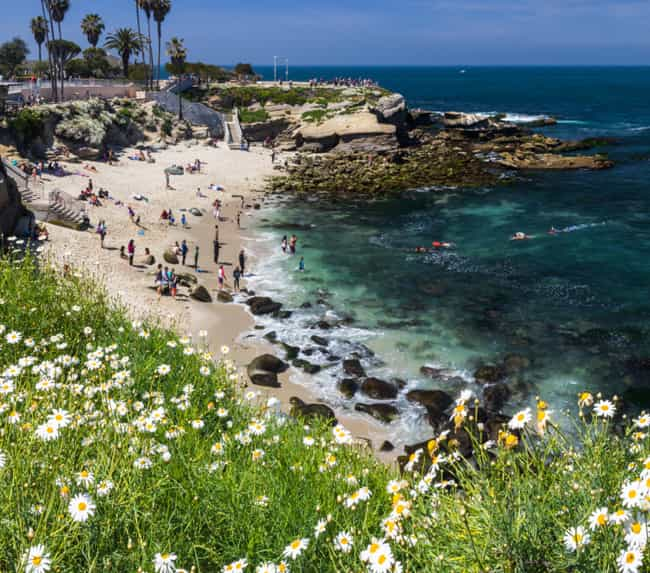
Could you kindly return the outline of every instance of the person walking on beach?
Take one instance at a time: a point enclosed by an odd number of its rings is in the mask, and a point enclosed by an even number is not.
[[[234,291],[237,292],[240,290],[240,285],[241,271],[239,267],[236,267],[234,271],[233,272],[233,283]]]
[[[237,222],[237,226],[239,230],[241,227],[240,223],[241,215],[241,211],[238,211],[237,214],[236,220]]]
[[[169,284],[171,295],[174,300],[176,299],[178,281],[178,277],[176,274],[174,269],[173,268],[170,270],[169,277]]]
[[[245,275],[245,261],[246,259],[245,254],[243,249],[241,249],[239,255],[239,264],[241,271],[242,275]]]
[[[129,263],[130,266],[133,266],[133,261],[135,253],[135,244],[133,239],[130,239],[127,247],[127,251]]]
[[[188,253],[189,249],[186,241],[185,239],[182,241],[181,248],[182,263],[184,267],[186,264],[186,257]]]
[[[194,267],[197,271],[198,270],[199,252],[199,246],[197,245],[195,246],[194,261]]]
[[[104,242],[107,232],[106,224],[104,220],[101,220],[98,225],[97,230],[98,235],[99,233],[100,239],[100,245],[103,250],[104,246]]]
[[[163,283],[163,268],[162,264],[158,264],[158,265],[155,277],[155,284],[157,288],[157,292],[159,300],[162,295]]]
[[[226,277],[225,270],[223,265],[219,265],[218,276],[218,280],[219,290],[223,290],[224,284]]]
[[[297,238],[295,234],[291,236],[290,243],[289,242],[290,253],[295,256],[296,250]]]
[[[284,254],[287,250],[287,237],[288,236],[284,235],[281,242],[281,248]]]
[[[299,269],[297,269],[301,272],[304,272],[305,270],[305,266],[304,257],[301,256],[299,263]]]
[[[183,213],[181,217],[181,224],[183,228],[186,228],[187,226],[187,218],[185,213]]]

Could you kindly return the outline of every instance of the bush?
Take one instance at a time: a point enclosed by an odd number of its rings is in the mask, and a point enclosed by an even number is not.
[[[43,136],[45,127],[44,118],[48,115],[46,111],[32,108],[22,108],[15,117],[9,121],[9,127],[13,135],[16,139],[18,146],[21,147],[28,145],[38,138]]]
[[[312,122],[319,123],[328,117],[328,112],[324,109],[316,109],[318,110],[313,110],[303,113],[301,117],[304,121],[308,122]]]
[[[244,109],[239,112],[240,121],[243,123],[249,123],[264,122],[269,119],[269,115],[264,109],[254,110],[250,110]]]
[[[172,135],[173,127],[173,123],[171,119],[169,118],[165,118],[161,126],[161,134],[168,137]]]

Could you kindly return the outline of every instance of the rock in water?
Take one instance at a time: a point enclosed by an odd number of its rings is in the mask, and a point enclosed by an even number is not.
[[[386,440],[381,444],[380,449],[381,452],[390,452],[394,450],[394,446],[391,442]]]
[[[321,366],[316,364],[311,363],[306,360],[302,359],[295,359],[291,362],[294,367],[302,369],[305,373],[313,375],[317,373],[321,370]]]
[[[478,368],[474,374],[474,377],[477,383],[481,383],[485,384],[490,383],[495,383],[499,381],[505,377],[504,372],[500,367],[491,365],[485,365]]]
[[[163,253],[163,258],[166,262],[170,264],[177,265],[179,264],[179,260],[177,256],[172,250],[168,249]]]
[[[361,385],[361,391],[371,398],[381,400],[397,398],[397,389],[393,384],[373,377],[370,377],[365,379]]]
[[[233,297],[229,292],[222,290],[220,290],[217,295],[217,300],[223,303],[230,303],[234,301]]]
[[[496,412],[500,411],[504,404],[509,398],[511,394],[510,389],[504,383],[494,383],[496,384],[485,385],[483,392],[483,400],[485,408],[490,411]]]
[[[395,419],[399,414],[397,407],[392,404],[373,404],[357,403],[355,406],[355,410],[361,412],[366,413],[379,420],[385,423],[389,423]]]
[[[291,397],[290,400],[291,408],[290,412],[292,416],[308,420],[312,418],[320,418],[333,423],[336,424],[337,420],[334,411],[329,407],[323,404],[308,404],[299,398],[297,397]]]
[[[277,374],[270,372],[258,370],[252,370],[251,371],[249,367],[248,374],[250,379],[253,384],[261,386],[278,388],[281,385],[278,381]]]
[[[361,378],[366,377],[366,373],[359,359],[347,359],[343,361],[343,369],[346,374],[350,376]]]
[[[453,398],[447,393],[441,390],[420,390],[416,389],[408,392],[406,395],[407,400],[418,403],[428,408],[433,408],[441,412],[445,411],[453,402]]]
[[[260,315],[271,314],[278,311],[282,308],[282,304],[274,301],[268,297],[260,297],[256,296],[248,299],[246,303],[250,308],[251,312],[255,315]]]
[[[339,391],[347,398],[351,398],[355,395],[359,388],[359,385],[355,379],[345,378],[340,381],[337,385]]]
[[[189,296],[193,299],[202,302],[211,303],[213,299],[206,287],[202,285],[196,285],[191,291]]]
[[[312,337],[311,335],[311,340],[315,343],[320,346],[324,346],[325,347],[329,345],[329,341],[326,339],[317,335],[313,335]]]

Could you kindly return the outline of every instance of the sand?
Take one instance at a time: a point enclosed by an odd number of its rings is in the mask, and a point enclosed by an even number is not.
[[[92,178],[94,190],[107,189],[113,200],[102,200],[102,207],[86,206],[93,228],[83,233],[49,224],[50,239],[47,245],[47,254],[58,265],[67,264],[92,274],[135,319],[153,318],[183,334],[190,334],[198,341],[200,331],[207,330],[210,349],[218,356],[223,345],[230,349],[229,357],[238,364],[246,382],[245,365],[257,355],[268,352],[282,356],[278,349],[251,339],[254,318],[243,304],[245,295],[235,295],[235,304],[217,302],[217,266],[213,261],[213,242],[216,222],[211,205],[216,197],[222,201],[221,220],[218,224],[221,248],[219,262],[226,270],[228,288],[232,285],[232,271],[238,264],[238,256],[248,229],[263,215],[264,196],[260,191],[273,169],[269,150],[253,146],[249,152],[233,151],[224,146],[209,147],[193,143],[173,146],[154,154],[155,163],[128,160],[134,150],[126,149],[113,167],[100,162],[62,163],[67,170],[78,173],[61,178],[44,176],[45,191],[59,189],[76,197]],[[162,258],[163,251],[184,239],[188,242],[187,268],[177,264],[176,272],[192,272],[211,293],[215,302],[205,304],[186,297],[187,289],[180,289],[176,301],[169,296],[159,297],[153,288],[155,266],[142,265],[146,246],[160,264],[167,265]],[[265,395],[273,395],[280,400],[285,411],[290,410],[289,399],[296,396],[309,403],[318,401],[308,388],[308,378],[292,369],[280,377],[281,389],[253,388]],[[385,427],[371,419],[359,415],[336,412],[339,420],[361,441],[369,440],[376,449],[389,436]],[[163,169],[174,164],[185,166],[199,158],[203,164],[201,173],[170,177],[172,189],[166,189]],[[136,250],[133,268],[119,254],[120,247],[127,245],[130,238],[135,240]],[[106,222],[108,232],[103,249],[94,227],[100,219]],[[199,217],[186,212],[188,228],[180,227],[181,209],[199,208],[203,214]],[[177,221],[174,227],[160,220],[161,211],[171,208]],[[141,219],[139,228],[128,216],[129,205]],[[255,267],[255,253],[247,253],[246,270]],[[193,267],[195,245],[199,245],[199,273]],[[222,186],[224,191],[208,190],[210,184]],[[132,197],[138,193],[149,201],[138,201]],[[395,454],[381,454],[382,458],[389,459]],[[236,221],[238,211],[241,215],[239,228]],[[205,197],[197,197],[198,187]],[[257,203],[263,207],[259,210],[252,207]],[[240,285],[246,287],[245,276]]]

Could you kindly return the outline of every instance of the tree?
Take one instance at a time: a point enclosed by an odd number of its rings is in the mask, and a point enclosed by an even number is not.
[[[143,49],[144,42],[142,36],[130,28],[121,28],[108,35],[105,44],[105,48],[115,50],[119,55],[122,61],[122,69],[124,77],[128,77],[129,71],[129,63],[132,54],[137,53]]]
[[[171,0],[154,0],[152,8],[153,10],[153,17],[157,24],[158,52],[156,76],[157,86],[159,90],[159,86],[161,63],[161,48],[162,28],[162,24],[171,9]]]
[[[56,70],[56,64],[51,52],[48,50],[48,60],[50,72],[51,95],[54,101],[58,101],[57,77]],[[49,23],[49,32],[48,37],[46,40],[49,44],[49,39],[55,39],[54,29],[54,25],[52,17],[51,6],[50,0],[41,0],[41,5],[43,18]]]
[[[57,23],[59,35],[59,40],[63,41],[61,25],[70,7],[70,3],[69,0],[47,0],[50,8],[50,12],[51,20]],[[61,100],[64,96],[64,70],[65,64],[63,60],[58,60],[60,90]],[[64,53],[62,45],[59,54]]]
[[[176,37],[173,37],[167,44],[166,54],[170,57],[172,72],[179,77],[179,85],[180,83],[180,77],[183,73],[187,55],[187,51],[184,45],[184,40]],[[179,108],[179,120],[183,120],[182,113],[182,101],[181,90],[178,88]]]
[[[24,40],[18,37],[14,37],[13,39],[0,45],[0,68],[3,74],[11,78],[15,76],[16,71],[20,65],[24,63],[29,52],[29,50]]]
[[[234,69],[234,73],[238,76],[247,76],[247,77],[256,75],[250,63],[238,63]]]
[[[53,40],[48,43],[48,48],[56,59],[60,62],[63,67],[74,58],[81,53],[81,48],[74,42],[67,40],[58,40]]]
[[[151,21],[153,6],[155,0],[138,0],[140,8],[143,10],[147,19],[148,32],[146,41],[148,45],[149,51],[150,79],[152,85],[153,79],[153,53],[152,44],[151,25]]]
[[[96,48],[99,41],[99,39],[105,28],[102,18],[97,14],[87,14],[81,22],[81,29],[82,31],[93,48]]]
[[[46,40],[48,33],[48,26],[47,22],[44,17],[40,16],[31,19],[30,26],[34,39],[38,46],[38,61],[41,62],[42,60],[42,46]]]

